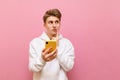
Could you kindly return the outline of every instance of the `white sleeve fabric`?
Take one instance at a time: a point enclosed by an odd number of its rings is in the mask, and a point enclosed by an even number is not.
[[[44,67],[45,63],[45,62],[41,57],[39,54],[41,53],[37,53],[35,46],[31,43],[30,42],[29,55],[29,70],[34,72],[38,72]]]
[[[71,70],[74,64],[74,60],[75,56],[74,53],[74,49],[71,43],[72,42],[68,42],[68,43],[65,48],[62,54],[59,54],[57,57],[58,60],[60,65],[64,70],[64,71],[68,72],[67,71]],[[58,53],[59,53],[59,52],[58,51]]]

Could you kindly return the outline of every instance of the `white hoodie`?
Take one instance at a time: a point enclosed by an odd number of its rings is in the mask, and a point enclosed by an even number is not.
[[[67,72],[72,69],[72,68],[74,64],[74,49],[71,43],[68,39],[62,37],[62,35],[59,35],[59,46],[57,46],[58,48],[57,47],[58,51],[57,56],[54,60],[47,62],[46,62],[42,59],[41,54],[42,51],[45,47],[45,42],[46,40],[50,40],[46,33],[44,31],[43,34],[41,36],[34,39],[30,42],[30,46],[29,51],[30,52],[29,57],[29,68],[33,73],[33,80],[68,80],[66,72]]]

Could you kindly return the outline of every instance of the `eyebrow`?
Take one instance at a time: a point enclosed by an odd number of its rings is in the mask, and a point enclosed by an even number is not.
[[[48,22],[52,22],[50,21],[54,22],[53,20],[49,20]],[[58,22],[61,20],[55,20],[55,22],[57,21]]]

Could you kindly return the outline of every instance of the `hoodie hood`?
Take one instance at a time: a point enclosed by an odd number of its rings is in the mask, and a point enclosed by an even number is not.
[[[43,32],[41,36],[38,38],[40,38],[45,41],[50,40],[50,39],[46,33],[47,32]],[[62,34],[59,34],[58,38],[59,40],[63,38]]]

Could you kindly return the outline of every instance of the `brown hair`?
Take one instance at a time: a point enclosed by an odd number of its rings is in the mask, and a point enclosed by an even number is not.
[[[60,11],[57,9],[50,9],[46,11],[43,17],[44,24],[45,23],[47,18],[51,16],[55,16],[56,17],[60,19],[58,20],[61,20],[61,16],[62,16]]]

